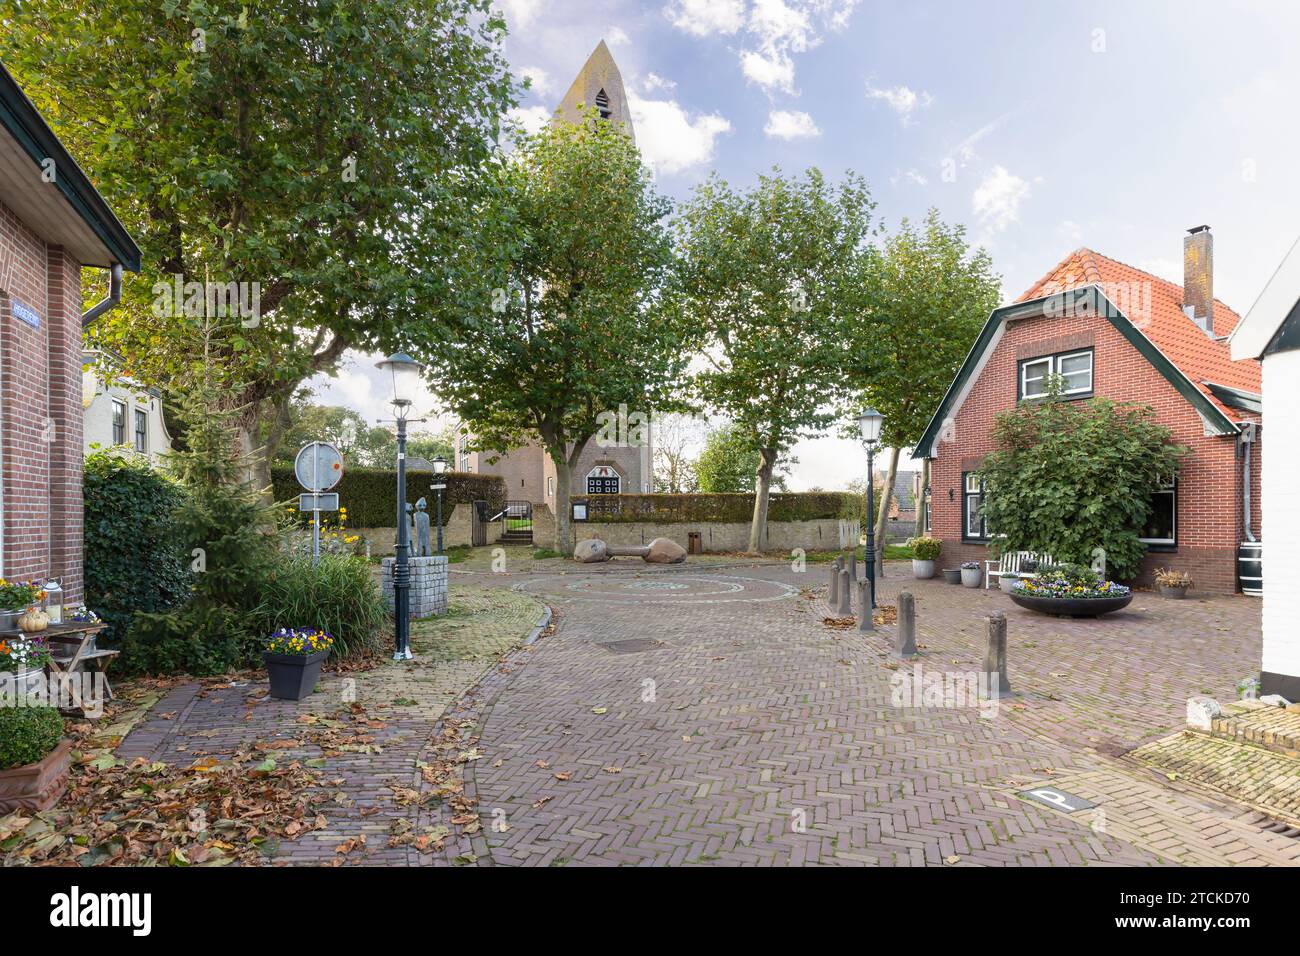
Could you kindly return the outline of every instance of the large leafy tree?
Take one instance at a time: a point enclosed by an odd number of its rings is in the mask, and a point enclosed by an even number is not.
[[[700,491],[707,493],[749,493],[754,491],[761,458],[750,437],[736,425],[729,423],[709,431],[695,465]],[[772,477],[772,483],[779,490],[785,490],[784,466],[790,465],[789,461],[778,462]]]
[[[422,322],[408,325],[409,350],[424,358],[431,384],[448,400],[479,449],[505,451],[537,441],[556,465],[557,545],[564,550],[572,545],[569,501],[572,469],[582,451],[624,404],[631,413],[680,408],[678,388],[693,341],[690,328],[661,291],[670,279],[671,244],[664,221],[669,203],[655,192],[636,146],[620,127],[594,118],[594,112],[578,123],[554,123],[534,136],[521,136],[514,151],[491,166],[492,189],[474,208],[464,232],[449,237],[441,259],[461,281],[449,290],[438,288],[421,305]]]
[[[238,333],[222,339],[215,364],[220,405],[237,413],[235,421],[262,485],[280,439],[284,408],[304,378],[334,369],[346,348],[386,348],[395,324],[411,320],[405,309],[417,278],[425,287],[446,271],[415,274],[433,237],[466,207],[462,195],[491,149],[499,117],[514,93],[499,46],[505,27],[485,0],[290,0],[274,4],[227,0],[23,0],[0,13],[0,56],[95,180],[144,252],[144,274],[127,283],[123,306],[96,323],[94,336],[126,357],[126,374],[166,388],[200,350],[199,318],[178,314],[168,289],[180,281],[186,312],[203,314],[204,294],[185,295],[185,283],[245,283]],[[259,315],[250,313],[255,282]]]
[[[885,240],[879,257],[863,263],[867,270],[855,287],[862,295],[861,311],[871,316],[870,322],[850,324],[852,352],[862,360],[850,364],[853,399],[846,410],[856,437],[855,410],[862,406],[873,406],[885,416],[881,443],[890,450],[883,485],[885,498],[877,518],[876,540],[883,543],[901,448],[913,449],[1000,295],[1000,278],[993,272],[990,258],[982,249],[972,250],[966,241],[964,227],[945,224],[933,208],[919,226],[906,219]],[[878,569],[883,573],[883,546],[877,553]]]
[[[798,439],[818,434],[835,419],[834,402],[841,396],[850,355],[846,348],[847,326],[871,318],[858,310],[860,295],[853,285],[869,272],[863,264],[873,256],[869,241],[874,204],[864,183],[852,174],[834,187],[814,168],[799,178],[764,174],[749,191],[736,191],[717,176],[706,181],[680,209],[677,222],[684,311],[707,331],[706,365],[695,380],[703,402],[732,421],[758,456],[749,550],[758,551],[766,524],[769,493],[778,461]]]

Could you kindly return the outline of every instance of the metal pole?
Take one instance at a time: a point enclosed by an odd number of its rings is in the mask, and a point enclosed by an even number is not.
[[[313,566],[318,565],[320,552],[320,513],[319,509],[314,509],[313,514]],[[314,502],[319,503],[318,497],[314,493],[313,498]]]
[[[873,610],[877,607],[876,599],[875,570],[876,566],[875,557],[874,529],[875,522],[874,517],[874,445],[868,445],[867,524],[866,570],[870,594],[870,605]]]
[[[410,576],[409,559],[410,545],[408,521],[406,514],[406,419],[399,415],[397,421],[398,459],[397,496],[397,537],[393,577],[396,644],[393,660],[404,660],[413,658],[409,648],[409,588]]]
[[[442,512],[443,490],[441,485],[437,488],[436,495],[437,525],[437,554],[441,555],[443,552],[443,521]]]

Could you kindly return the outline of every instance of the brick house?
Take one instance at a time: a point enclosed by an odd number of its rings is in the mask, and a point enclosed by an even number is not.
[[[1238,589],[1238,549],[1243,542],[1258,542],[1262,533],[1259,504],[1262,399],[1259,362],[1232,359],[1227,340],[1241,316],[1213,297],[1212,237],[1207,227],[1197,227],[1184,238],[1184,283],[1182,287],[1082,247],[1069,255],[1014,303],[993,311],[921,439],[916,455],[931,458],[930,504],[932,533],[943,541],[942,566],[990,558],[991,531],[981,517],[980,463],[995,447],[991,431],[996,414],[1042,392],[1047,374],[1065,376],[1067,399],[1106,398],[1150,404],[1176,441],[1191,448],[1176,482],[1153,494],[1153,516],[1143,538],[1149,548],[1138,583],[1146,583],[1157,566],[1189,571],[1200,591],[1230,592]]]
[[[138,272],[142,253],[5,68],[0,65],[0,575],[10,579],[60,579],[68,602],[79,602],[83,595],[82,463],[83,459],[82,329],[118,301],[123,268]],[[110,270],[109,297],[83,314],[81,272],[86,267]]]

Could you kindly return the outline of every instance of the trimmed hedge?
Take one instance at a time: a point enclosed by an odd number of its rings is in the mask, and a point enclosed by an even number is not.
[[[752,493],[697,494],[630,494],[575,496],[572,501],[588,503],[588,521],[674,523],[701,522],[748,523],[752,520],[755,497]],[[858,496],[847,492],[808,492],[804,493],[771,493],[769,498],[768,522],[801,521],[854,517]]]
[[[347,525],[353,528],[392,527],[396,524],[395,501],[397,475],[395,470],[355,467],[346,469],[340,483],[330,490],[339,494],[341,507],[347,510]],[[443,501],[444,522],[450,519],[457,503],[486,499],[491,513],[495,513],[505,506],[506,492],[504,479],[498,476],[458,472],[449,472],[445,475],[447,487]],[[274,466],[271,471],[273,496],[276,502],[296,501],[302,490],[295,477],[292,467]],[[407,501],[412,505],[422,497],[427,498],[430,514],[434,508],[434,494],[430,489],[432,472],[407,470]]]

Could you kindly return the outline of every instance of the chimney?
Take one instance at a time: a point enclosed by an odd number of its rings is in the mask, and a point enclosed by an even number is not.
[[[1184,239],[1183,259],[1184,263],[1184,299],[1183,310],[1209,337],[1214,338],[1213,319],[1213,239],[1208,224],[1190,228]]]

